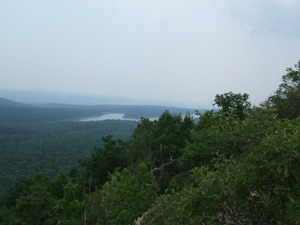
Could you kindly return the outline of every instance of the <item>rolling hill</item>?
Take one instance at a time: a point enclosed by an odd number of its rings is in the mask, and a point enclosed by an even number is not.
[[[167,110],[174,114],[183,114],[190,113],[194,115],[195,109],[175,107],[173,106],[138,105],[113,105],[109,104],[97,105],[80,105],[68,104],[54,103],[32,104],[26,104],[18,102],[3,98],[0,98],[0,122],[46,122],[69,121],[75,121],[79,118],[93,116],[97,116],[110,113],[120,113],[125,114],[125,118],[129,118],[140,119],[141,117],[148,118],[153,118],[157,117]],[[202,109],[198,109],[200,112],[206,110]]]

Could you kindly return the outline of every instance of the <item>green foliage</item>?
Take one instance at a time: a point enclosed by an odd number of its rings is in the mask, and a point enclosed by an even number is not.
[[[102,138],[104,144],[104,148],[95,148],[94,154],[90,157],[88,157],[84,160],[80,161],[81,166],[85,168],[84,175],[86,181],[88,181],[87,185],[90,192],[95,190],[97,186],[103,185],[108,179],[108,174],[113,172],[117,168],[125,168],[124,156],[123,149],[123,142],[120,140],[114,140],[111,134],[107,136]]]
[[[177,161],[176,161],[181,155],[181,149],[184,148],[191,139],[192,130],[194,129],[194,122],[192,117],[188,114],[184,116],[177,114],[172,115],[169,111],[165,111],[157,120],[151,121],[148,119],[142,119],[142,121],[133,132],[132,139],[129,144],[129,156],[128,161],[133,163],[134,166],[141,162],[146,164],[150,171],[155,170],[155,179],[160,188],[162,192],[168,185],[173,176],[179,173]]]
[[[132,135],[132,145],[135,149],[136,153],[136,156],[143,160],[146,159],[148,167],[152,168],[160,166],[164,163],[169,161],[170,158],[177,158],[180,154],[180,149],[183,148],[190,139],[192,130],[194,126],[193,118],[188,114],[183,117],[179,114],[174,114],[172,115],[169,111],[165,111],[157,120],[152,121],[143,118],[141,122],[137,127]]]
[[[57,220],[54,209],[56,198],[55,194],[52,192],[53,188],[53,184],[48,178],[43,175],[37,175],[34,179],[21,182],[13,188],[4,201],[6,203],[0,210],[0,223],[4,225],[16,224],[33,225],[39,225],[43,224],[47,225],[56,224]]]
[[[249,116],[238,126],[245,133],[246,137],[242,136],[240,138],[245,140],[249,139],[247,146],[247,151],[237,158],[229,158],[224,155],[218,156],[213,162],[213,166],[211,169],[207,167],[195,167],[192,171],[189,184],[184,186],[180,191],[175,191],[160,198],[158,202],[154,204],[148,217],[152,220],[151,224],[299,224],[300,194],[300,188],[299,184],[300,176],[300,143],[299,139],[300,135],[300,118],[294,121],[287,120],[283,121],[276,119],[273,113],[267,110],[258,109],[251,112]],[[247,131],[250,127],[253,130]],[[257,135],[256,139],[251,139]],[[269,117],[268,121],[264,120]]]
[[[289,68],[287,68],[287,74],[282,76],[282,82],[279,86],[278,90],[273,94],[275,95],[270,96],[266,104],[268,106],[274,107],[277,111],[280,117],[283,118],[293,119],[299,116],[300,114],[300,61],[295,65],[295,69]]]
[[[137,125],[132,135],[132,140],[130,140],[130,145],[127,151],[128,152],[126,155],[128,159],[129,165],[129,166],[133,167],[136,166],[136,162],[141,163],[142,160],[148,167],[153,167],[154,161],[153,163],[152,153],[155,149],[155,142],[153,130],[155,125],[154,122],[149,119],[145,118],[141,118],[141,123]]]
[[[217,153],[224,154],[228,157],[232,155],[237,158],[244,154],[249,152],[253,146],[257,145],[265,136],[266,134],[265,130],[272,127],[277,118],[276,113],[271,109],[254,108],[248,111],[244,120],[241,120],[233,114],[229,114],[225,117],[220,117],[218,113],[210,111],[200,115],[200,120],[192,134],[191,140],[186,147],[182,149],[182,155],[179,159],[180,168],[181,172],[187,172],[196,166],[201,167],[202,165],[211,166],[211,160],[215,157]]]
[[[100,205],[101,211],[101,216],[97,224],[101,225],[116,224],[114,225],[125,224],[132,224],[135,219],[142,215],[143,212],[147,211],[153,201],[156,197],[157,186],[153,184],[149,184],[149,180],[151,179],[153,175],[147,171],[145,164],[140,164],[138,170],[136,174],[131,174],[129,170],[125,169],[121,172],[115,172],[111,175],[110,182],[105,183],[103,187],[100,191],[101,201]]]
[[[227,114],[232,113],[241,119],[244,119],[246,114],[248,111],[251,105],[252,104],[248,101],[249,95],[245,93],[243,94],[239,94],[241,93],[235,94],[231,92],[230,92],[228,93],[220,94],[222,95],[217,94],[214,101],[214,105],[217,105],[219,108],[219,112],[223,114]]]
[[[156,165],[160,165],[166,161],[171,158],[178,158],[180,154],[180,149],[185,147],[186,143],[190,140],[191,132],[194,126],[193,118],[188,114],[182,118],[182,115],[178,114],[173,115],[166,111],[159,118],[154,124],[155,126],[154,133],[154,137],[158,142],[159,146],[157,146],[157,149],[160,149],[160,153],[158,155],[154,155],[156,163]]]
[[[84,202],[80,202],[76,197],[77,192],[78,190],[77,185],[72,183],[73,182],[68,182],[68,184],[63,188],[64,192],[64,194],[63,198],[57,201],[55,207],[58,217],[58,225],[78,225],[82,224],[83,220],[83,217],[85,209],[85,204]]]
[[[95,146],[101,146],[101,137],[110,134],[127,141],[137,122],[129,121],[100,121],[98,122],[71,122],[49,123],[0,123],[0,193],[5,191],[16,182],[27,177],[32,177],[39,173],[42,173],[52,178],[54,178],[59,172],[68,171],[74,166],[76,166],[78,160],[91,155]]]
[[[51,122],[67,120],[71,118],[75,118],[87,116],[91,116],[99,114],[99,110],[95,109],[85,109],[69,108],[65,109],[61,108],[37,108],[32,106],[30,107],[6,107],[0,106],[0,122]]]

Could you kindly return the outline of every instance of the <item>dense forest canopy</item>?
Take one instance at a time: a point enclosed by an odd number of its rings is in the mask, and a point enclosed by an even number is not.
[[[128,140],[122,140],[111,135],[103,137],[103,146],[95,149],[92,155],[80,160],[78,166],[51,179],[42,174],[32,178],[26,178],[16,183],[1,199],[0,224],[95,224],[99,225],[136,224],[206,224],[300,224],[300,210],[300,116],[299,107],[300,79],[299,62],[294,69],[289,68],[279,87],[267,101],[258,106],[251,106],[248,94],[234,93],[230,92],[216,95],[214,103],[219,109],[198,113],[201,119],[196,124],[190,114],[183,116],[166,111],[153,121],[143,117]]]
[[[129,118],[140,118],[141,115],[153,117],[157,117],[165,110],[165,106],[98,105],[75,105],[48,103],[50,104],[26,104],[0,98],[0,187],[0,193],[11,187],[15,182],[27,177],[32,177],[41,172],[51,178],[55,177],[60,172],[67,171],[77,165],[77,161],[91,155],[95,146],[102,147],[101,137],[111,135],[117,138],[127,141],[138,122],[130,121],[125,121]],[[118,120],[87,122],[73,122],[84,119],[106,114],[109,113],[120,113],[126,117],[123,121]],[[174,107],[169,108],[174,113],[191,111],[191,109]]]
[[[0,193],[11,187],[15,182],[27,177],[32,177],[40,173],[44,174],[53,179],[59,172],[68,172],[72,167],[77,165],[78,160],[91,155],[95,146],[102,146],[101,137],[111,134],[118,138],[125,140],[129,139],[130,135],[137,123],[132,121],[99,121],[97,122],[70,122],[50,123],[40,122],[36,123],[30,122],[25,123],[9,122],[0,122]]]

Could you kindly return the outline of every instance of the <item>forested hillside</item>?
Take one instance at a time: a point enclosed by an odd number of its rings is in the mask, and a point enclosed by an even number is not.
[[[103,146],[95,149],[92,155],[82,159],[76,167],[51,179],[44,175],[40,175],[17,182],[1,199],[0,224],[95,224],[99,225],[144,224],[158,225],[167,224],[200,224],[204,225],[225,224],[262,224],[300,224],[300,210],[300,78],[300,61],[294,68],[288,68],[277,91],[259,106],[252,106],[247,93],[231,93],[217,94],[214,100],[215,110],[199,113],[200,119],[196,124],[190,115],[173,114],[168,111],[163,112],[158,119],[153,121],[145,118],[136,126],[129,140],[117,139],[110,135],[103,138]]]
[[[47,122],[70,121],[75,121],[81,118],[93,116],[97,116],[109,113],[121,113],[125,114],[125,117],[128,118],[140,119],[141,117],[150,118],[157,118],[163,111],[168,110],[172,113],[180,113],[184,114],[188,112],[193,113],[195,109],[183,108],[178,107],[160,106],[134,105],[79,105],[57,104],[53,103],[34,105],[18,103],[7,99],[0,98],[0,122]],[[199,109],[199,111],[204,112],[204,109]]]
[[[34,105],[21,103],[2,98],[0,98],[0,193],[11,187],[16,181],[42,173],[51,178],[55,177],[60,172],[67,171],[77,165],[77,161],[91,155],[95,146],[102,147],[102,137],[110,135],[125,141],[129,139],[132,132],[137,123],[132,121],[119,121],[113,120],[109,121],[81,122],[75,122],[83,118],[87,118],[112,113],[124,113],[126,118],[157,117],[167,108],[174,112],[188,112],[192,109],[174,107],[158,106],[138,106],[116,105],[74,105],[50,103]]]
[[[5,122],[0,123],[0,193],[12,186],[17,181],[27,177],[31,177],[42,173],[53,179],[59,172],[64,172],[69,171],[72,167],[77,165],[78,160],[91,155],[95,147],[102,146],[102,137],[110,134],[118,138],[125,140],[129,139],[130,135],[137,123],[132,121],[111,121],[87,122],[36,123],[11,123]]]
[[[0,96],[0,106],[13,107],[32,107],[29,105],[13,101],[8,99],[2,98]]]

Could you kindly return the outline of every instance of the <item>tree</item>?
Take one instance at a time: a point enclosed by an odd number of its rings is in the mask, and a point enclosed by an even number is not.
[[[233,114],[228,114],[225,116],[220,116],[219,112],[208,111],[203,114],[200,114],[200,119],[192,133],[191,140],[187,143],[186,147],[181,150],[182,154],[178,159],[180,174],[171,180],[171,188],[177,188],[190,181],[190,177],[188,175],[193,168],[196,167],[206,166],[210,168],[212,167],[212,161],[218,154],[222,154],[227,157],[232,157],[237,159],[251,152],[252,148],[261,142],[261,141],[266,135],[265,130],[271,128],[278,117],[273,109],[254,108],[250,110],[245,119],[241,120]]]
[[[184,116],[177,114],[172,114],[168,111],[166,111],[157,119],[159,120],[152,121],[142,118],[141,124],[139,124],[135,130],[132,135],[132,146],[136,151],[141,160],[146,163],[150,170],[156,167],[160,166],[164,163],[169,161],[171,157],[172,159],[179,157],[181,148],[185,147],[186,143],[190,140],[191,132],[194,127],[194,122],[192,117],[188,114]]]
[[[295,65],[295,69],[289,68],[287,68],[287,74],[282,76],[282,82],[279,86],[279,87],[272,96],[269,97],[267,102],[266,103],[267,106],[274,107],[277,111],[280,117],[283,118],[293,119],[299,116],[300,114],[300,61],[297,61],[299,62]]]
[[[108,179],[108,173],[112,173],[116,168],[125,168],[126,163],[125,162],[125,158],[123,148],[123,143],[121,140],[117,140],[113,139],[112,134],[102,138],[104,144],[104,148],[95,148],[94,151],[95,151],[93,155],[84,159],[84,160],[80,161],[81,166],[85,168],[84,176],[85,181],[87,182],[86,186],[87,186],[88,193],[95,190],[97,186],[103,185]]]
[[[177,161],[176,159],[181,156],[182,152],[181,151],[191,139],[191,133],[194,127],[194,122],[192,117],[188,114],[184,116],[177,114],[172,114],[168,111],[165,111],[157,120],[151,121],[148,119],[142,119],[142,123],[136,128],[132,136],[131,155],[135,155],[138,156],[137,162],[142,162],[146,164],[149,170],[154,172],[155,177],[155,181],[159,186],[162,193],[167,187],[172,177],[179,173]],[[160,169],[154,169],[156,168],[162,168]]]
[[[57,223],[57,218],[55,214],[54,208],[56,199],[53,195],[51,191],[52,185],[48,178],[43,175],[38,175],[33,179],[24,181],[15,186],[16,189],[12,190],[12,194],[9,199],[10,204],[7,205],[8,207],[0,213],[0,222],[5,225],[8,224],[40,225],[43,224],[48,225]],[[15,191],[19,190],[21,192],[16,195]],[[21,187],[25,189],[22,190],[18,189]]]
[[[145,164],[140,164],[138,169],[137,174],[131,174],[129,170],[124,168],[122,172],[115,171],[111,176],[110,182],[106,182],[103,187],[100,191],[100,207],[102,212],[97,224],[100,225],[108,225],[131,224],[148,209],[156,197],[157,187],[155,184],[150,184],[149,181],[153,176],[150,172],[148,172]]]
[[[249,96],[247,93],[241,94],[240,93],[236,94],[235,94],[231,92],[227,92],[229,93],[220,94],[222,95],[217,94],[214,101],[214,105],[217,105],[219,109],[219,112],[223,114],[227,114],[231,113],[235,114],[238,118],[243,119],[245,118],[246,114],[250,108],[251,104],[248,100]]]
[[[55,209],[58,215],[58,225],[78,225],[82,224],[84,212],[85,210],[85,203],[83,202],[78,201],[76,197],[77,191],[78,186],[77,185],[72,183],[73,182],[68,182],[68,184],[62,189],[64,190],[64,194],[63,198],[58,200],[55,206]]]
[[[247,147],[247,152],[236,158],[219,154],[213,161],[213,167],[201,166],[193,168],[190,177],[191,182],[186,184],[180,191],[174,191],[160,197],[152,207],[148,216],[151,220],[151,225],[158,224],[275,224],[299,224],[300,210],[300,173],[299,169],[300,161],[300,118],[294,120],[279,120],[270,109],[257,109],[252,111],[244,121],[240,121],[239,125],[235,127],[233,131],[239,131],[235,137],[244,141],[248,140]],[[227,118],[221,119],[227,121]]]

